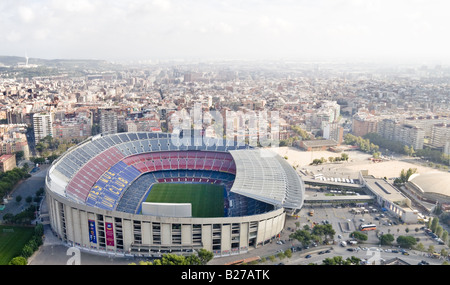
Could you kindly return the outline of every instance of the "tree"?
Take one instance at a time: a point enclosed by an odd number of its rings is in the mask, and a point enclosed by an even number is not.
[[[398,245],[404,248],[412,248],[417,242],[415,238],[411,236],[401,236],[397,237],[397,241],[396,239]]]
[[[441,225],[438,225],[436,228],[436,231],[435,233],[440,239],[443,233],[443,229]]]
[[[342,160],[347,161],[348,161],[349,157],[348,154],[344,153],[342,153],[341,156]]]
[[[306,245],[310,243],[311,241],[311,235],[309,231],[304,229],[302,230],[298,230],[290,235],[290,238],[298,240],[298,241],[304,245]]]
[[[325,239],[329,238],[333,239],[335,232],[331,224],[328,224],[324,225],[316,225],[312,230],[311,234],[319,237],[319,240],[322,235]]]
[[[352,256],[344,260],[342,256],[335,256],[331,258],[326,258],[322,261],[322,265],[345,265],[360,264],[361,260],[358,258],[354,256]]]
[[[24,155],[24,151],[18,151],[16,152],[15,153],[17,162],[18,161],[19,161],[23,159]]]
[[[3,219],[5,223],[14,223],[15,217],[14,215],[10,213],[7,213],[3,215]]]
[[[444,230],[441,238],[445,244],[448,240],[448,232],[445,230]]]
[[[9,265],[27,265],[27,260],[26,258],[22,256],[17,256],[19,257],[14,257],[9,263]]]
[[[17,203],[20,203],[21,199],[22,201],[22,197],[23,196],[19,195],[18,196],[17,195],[15,199]]]
[[[423,243],[418,243],[416,247],[416,250],[421,251],[425,251],[425,247],[424,247]]]
[[[213,253],[205,249],[200,249],[197,254],[198,254],[198,256],[202,265],[205,265],[214,257]]]
[[[391,234],[383,234],[385,235],[380,235],[380,237],[379,237],[381,245],[391,245],[394,240],[395,240],[393,235]]]
[[[30,257],[33,253],[34,251],[32,247],[29,245],[27,244],[23,247],[21,255],[26,258]]]
[[[183,256],[178,255],[170,253],[166,253],[168,254],[164,254],[161,259],[161,264],[164,265],[188,265],[185,257]]]
[[[410,148],[406,145],[405,144],[403,151],[403,152],[409,156],[410,150]]]
[[[284,253],[287,258],[291,258],[292,256],[292,251],[289,249],[284,252]]]
[[[426,224],[427,228],[431,229],[432,219],[428,219],[427,223]]]
[[[434,217],[431,224],[430,229],[433,233],[435,233],[439,224],[439,219],[438,217]]]
[[[350,237],[352,237],[360,241],[367,241],[368,237],[367,235],[358,231],[355,231],[350,234]]]

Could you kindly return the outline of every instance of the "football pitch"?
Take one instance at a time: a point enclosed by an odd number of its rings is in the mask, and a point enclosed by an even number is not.
[[[27,227],[5,226],[0,226],[0,265],[7,265],[11,259],[21,254],[22,249],[26,243],[30,240],[34,233],[34,227]]]
[[[191,203],[192,207],[192,217],[223,217],[224,213],[224,187],[222,186],[211,184],[192,184],[170,183],[158,183],[152,187],[148,196],[147,197],[145,202],[162,203]]]

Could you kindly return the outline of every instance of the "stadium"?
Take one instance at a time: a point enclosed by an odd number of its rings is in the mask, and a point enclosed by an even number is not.
[[[189,254],[196,250],[203,248],[213,252],[216,257],[245,253],[255,248],[262,246],[277,236],[283,229],[286,215],[300,211],[304,200],[304,184],[294,169],[281,157],[272,152],[231,141],[209,138],[175,138],[166,133],[129,133],[94,136],[71,148],[51,164],[46,179],[46,194],[51,228],[69,246],[74,246],[94,252],[156,257],[164,253]]]

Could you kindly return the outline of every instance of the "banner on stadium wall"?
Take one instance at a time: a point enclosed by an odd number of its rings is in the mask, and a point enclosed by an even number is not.
[[[97,243],[96,230],[95,223],[96,222],[92,220],[88,220],[89,230],[89,239],[91,243]]]
[[[106,243],[107,246],[114,246],[114,236],[113,225],[114,224],[106,222],[108,223],[105,223],[105,227],[106,227],[105,231]]]

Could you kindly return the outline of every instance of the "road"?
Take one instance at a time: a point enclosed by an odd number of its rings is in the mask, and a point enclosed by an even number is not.
[[[10,213],[15,215],[23,211],[28,207],[28,203],[26,203],[26,197],[30,196],[34,198],[36,191],[40,188],[45,186],[45,178],[49,165],[42,165],[39,170],[31,174],[32,176],[20,182],[15,187],[12,192],[11,197],[5,205],[5,209],[0,212],[0,224],[3,220],[3,214]],[[23,199],[19,202],[16,202],[16,197],[20,195]]]
[[[321,251],[331,248],[329,246],[317,248],[312,251],[304,252],[299,252],[288,259],[283,260],[282,262],[287,265],[306,265],[311,263],[322,264],[322,261],[326,258],[331,258],[335,256],[342,256],[344,260],[349,257],[354,256],[362,260],[368,260],[373,264],[380,265],[382,261],[386,261],[394,258],[398,258],[412,265],[417,265],[420,261],[424,260],[428,262],[432,265],[439,265],[443,263],[443,260],[428,257],[426,253],[414,251],[407,251],[409,255],[404,255],[401,253],[386,252],[385,249],[393,249],[390,247],[369,247],[364,250],[353,251],[351,252],[346,250],[350,247],[333,246],[330,253],[318,254],[319,251]],[[312,256],[309,258],[304,258],[308,254]],[[351,248],[357,248],[356,246]]]

